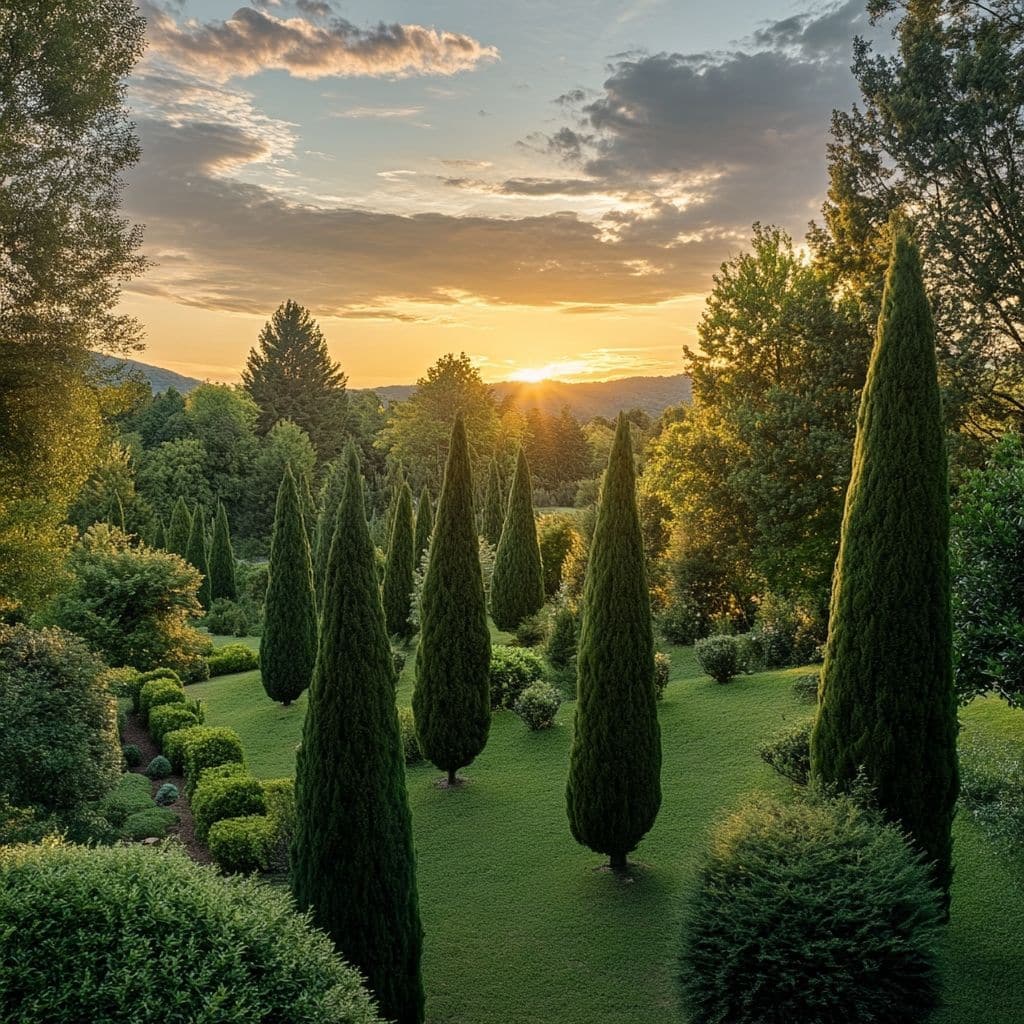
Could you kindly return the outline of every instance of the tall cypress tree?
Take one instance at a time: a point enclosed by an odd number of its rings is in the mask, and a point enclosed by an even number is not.
[[[197,593],[197,597],[204,610],[208,610],[211,603],[211,591],[209,573],[209,560],[206,533],[201,509],[197,508],[192,517],[192,523],[187,545],[185,558],[202,576],[202,581]]]
[[[264,689],[271,698],[287,706],[309,686],[317,653],[317,619],[310,553],[296,483],[289,467],[286,471],[278,492],[271,545],[264,625],[260,646],[260,665]]]
[[[471,763],[485,746],[490,728],[490,641],[474,511],[470,459],[464,423],[460,413],[454,424],[441,495],[438,504],[428,567],[420,603],[421,638],[417,651],[413,709],[419,743],[425,756],[448,774],[448,786],[457,785],[457,770]]]
[[[330,935],[340,953],[363,972],[385,1018],[403,1024],[421,1024],[425,1001],[420,972],[421,935],[410,812],[407,801],[403,751],[394,696],[395,676],[378,584],[374,551],[366,520],[358,468],[349,478],[331,546],[321,640],[297,762],[296,779],[296,829],[292,849],[291,883],[298,905],[311,908],[314,922]]]
[[[492,546],[496,546],[500,540],[505,517],[505,507],[501,481],[497,460],[493,459],[490,464],[484,500],[484,506],[481,525],[481,532],[484,537]]]
[[[192,516],[183,497],[179,496],[173,507],[171,516],[166,536],[166,550],[185,558],[187,554],[189,538],[192,527]]]
[[[405,638],[411,634],[412,630],[409,619],[414,567],[414,532],[411,491],[407,483],[403,483],[398,493],[392,523],[383,588],[383,600],[388,634]]]
[[[514,630],[523,620],[539,611],[543,606],[545,597],[542,564],[532,500],[532,485],[529,467],[524,450],[520,448],[507,506],[507,512],[496,554],[490,594],[492,618],[499,629]]]
[[[418,568],[421,564],[423,553],[429,545],[433,526],[433,510],[429,490],[424,485],[417,507],[415,529],[414,558],[414,567]]]
[[[654,680],[654,644],[641,529],[636,501],[635,478],[629,422],[620,415],[603,485],[584,590],[578,654],[578,696],[567,789],[567,810],[572,835],[581,843],[609,856],[611,867],[618,872],[626,869],[627,857],[653,825],[660,806],[661,745]]]
[[[346,475],[346,460],[340,456],[329,464],[320,492],[319,510],[314,532],[313,549],[314,574],[319,608],[323,608],[326,571],[330,548],[337,512],[344,494]]]
[[[166,545],[166,536],[165,529],[162,517],[158,515],[156,521],[151,547],[158,549],[165,549]]]
[[[301,511],[309,545],[312,554],[316,530],[317,509],[312,493],[309,474],[302,471],[296,479]]]
[[[233,601],[237,599],[237,589],[235,575],[235,562],[227,517],[223,504],[219,502],[214,526],[210,554],[210,578],[211,596],[213,600],[225,598]]]
[[[885,815],[905,828],[934,867],[936,883],[947,895],[952,874],[951,826],[958,792],[956,704],[952,676],[947,459],[937,375],[934,331],[917,249],[905,228],[897,227],[873,351],[862,399],[833,593],[819,712],[812,738],[812,770],[826,782],[848,788],[863,770]]]

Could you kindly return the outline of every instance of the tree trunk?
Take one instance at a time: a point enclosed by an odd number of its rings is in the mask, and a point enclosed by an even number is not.
[[[624,853],[614,853],[609,856],[609,865],[612,871],[618,874],[626,873],[627,867],[627,855]]]
[[[449,788],[454,788],[457,784],[457,769],[452,768],[448,770],[448,776],[447,783]]]

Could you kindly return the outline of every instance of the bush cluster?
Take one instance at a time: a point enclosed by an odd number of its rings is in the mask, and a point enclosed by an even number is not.
[[[155,744],[162,750],[165,736],[174,731],[201,724],[202,719],[200,714],[187,702],[166,704],[153,708],[150,713],[148,725],[150,734]]]
[[[490,674],[491,702],[492,709],[506,708],[512,709],[518,696],[531,684],[543,678],[544,674],[544,664],[539,655],[529,650],[517,647],[494,645],[491,650]]]
[[[158,668],[137,675],[125,684],[125,692],[120,696],[131,697],[132,709],[138,715],[141,711],[141,690],[146,683],[152,680],[165,678],[181,683],[181,679],[177,672],[169,668]]]
[[[145,682],[140,692],[139,703],[139,715],[144,724],[148,724],[150,711],[156,707],[171,704],[185,704],[186,700],[183,684],[179,681],[173,679],[161,677]]]
[[[154,806],[150,793],[151,789],[150,782],[144,775],[137,773],[125,773],[121,778],[116,787],[97,804],[97,810],[115,829],[122,829],[128,817],[138,812],[148,810]]]
[[[403,748],[404,760],[407,766],[423,762],[423,758],[416,732],[413,712],[411,708],[399,706],[398,711],[399,723]]]
[[[799,725],[788,728],[760,745],[758,752],[762,760],[785,778],[800,785],[806,785],[810,775],[810,739],[814,721],[808,721]]]
[[[276,843],[276,830],[273,822],[266,815],[254,815],[227,818],[216,821],[209,831],[208,843],[211,855],[221,870],[228,874],[247,874],[269,870]]]
[[[205,842],[212,825],[224,819],[256,815],[265,815],[267,809],[265,795],[260,781],[237,766],[238,770],[230,774],[208,769],[202,773],[191,800],[191,806],[198,838]]]
[[[522,648],[532,648],[544,643],[548,630],[548,621],[546,613],[543,609],[538,612],[523,619],[517,626],[514,632],[516,643]]]
[[[825,628],[814,613],[798,602],[770,593],[763,597],[757,611],[752,632],[759,639],[764,667],[773,668],[802,665],[821,660],[821,650],[825,637]]]
[[[206,660],[208,665],[210,677],[214,677],[257,669],[259,665],[259,654],[244,644],[238,643],[233,643],[215,650]]]
[[[248,610],[241,604],[224,597],[214,600],[202,622],[212,635],[244,637],[257,634],[257,629]]]
[[[156,806],[150,800],[150,806],[129,815],[124,822],[120,833],[124,839],[131,841],[138,841],[148,838],[165,838],[170,828],[178,820],[176,814],[164,807]]]
[[[514,702],[513,709],[516,715],[533,731],[549,728],[553,725],[559,708],[562,702],[562,697],[559,691],[544,681],[536,681],[521,692]]]
[[[198,726],[185,730],[188,734],[183,747],[182,765],[186,778],[186,790],[191,800],[204,769],[232,763],[242,764],[244,759],[241,741],[235,730],[225,727]]]

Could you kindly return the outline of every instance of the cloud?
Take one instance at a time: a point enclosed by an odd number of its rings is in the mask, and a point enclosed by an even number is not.
[[[254,75],[268,69],[284,70],[296,78],[317,79],[325,77],[439,75],[447,76],[472,69],[483,61],[498,58],[498,51],[466,35],[417,25],[383,24],[363,29],[340,17],[322,26],[300,17],[280,18],[266,11],[243,6],[225,21],[178,21],[169,11],[147,0],[140,5],[148,20],[149,50],[180,66],[219,82]]]
[[[804,12],[779,21],[768,23],[754,33],[753,39],[756,45],[780,49],[793,49],[808,58],[842,56],[849,52],[851,38],[870,29],[864,0],[848,0],[844,3],[831,5],[824,10]]]
[[[402,119],[411,117],[422,113],[423,108],[418,106],[410,107],[397,107],[393,108],[360,106],[333,113],[332,117],[344,119]]]
[[[445,186],[470,191],[475,191],[498,195],[542,197],[561,196],[567,197],[586,196],[606,193],[606,185],[599,180],[580,178],[554,178],[534,177],[512,178],[497,182],[489,182],[484,180],[466,177],[449,177],[440,179]]]

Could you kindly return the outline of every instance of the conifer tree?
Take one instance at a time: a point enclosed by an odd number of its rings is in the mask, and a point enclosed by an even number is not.
[[[313,678],[296,769],[296,827],[291,860],[292,887],[300,908],[311,908],[315,924],[328,932],[340,954],[363,973],[385,1019],[402,1024],[421,1024],[425,1001],[420,972],[421,935],[410,812],[407,801],[403,750],[394,695],[396,681],[356,462],[336,518],[336,529],[330,551],[320,649]]]
[[[848,789],[863,771],[884,814],[904,828],[933,865],[937,886],[947,894],[952,874],[951,825],[958,793],[956,705],[953,684],[948,538],[949,518],[946,448],[937,375],[934,330],[917,248],[904,226],[896,230],[867,381],[863,392],[834,585],[819,712],[812,737],[812,769],[824,782]]]
[[[307,534],[307,540],[310,546],[311,557],[315,541],[317,510],[312,493],[309,474],[302,471],[296,478],[297,487],[300,501],[300,508]]]
[[[183,497],[179,497],[173,507],[171,516],[166,536],[166,550],[185,558],[187,554],[189,538],[192,527],[192,516]]]
[[[642,536],[636,500],[635,478],[629,421],[620,415],[603,485],[584,590],[578,654],[578,693],[567,789],[567,810],[572,835],[581,843],[607,856],[614,871],[626,870],[627,857],[653,825],[660,806],[661,745],[654,678],[654,647]]]
[[[210,580],[211,596],[213,600],[225,598],[233,601],[237,599],[237,589],[235,575],[235,562],[227,517],[223,504],[219,502],[213,530],[210,554]]]
[[[296,483],[289,467],[286,471],[278,492],[271,545],[264,625],[260,646],[260,665],[264,689],[271,698],[287,706],[309,686],[317,653],[317,619],[310,553]]]
[[[429,545],[433,526],[433,511],[429,491],[424,485],[417,507],[415,529],[414,560],[414,568],[418,568],[422,561],[423,554]]]
[[[166,545],[166,537],[164,523],[162,517],[157,516],[153,539],[151,546],[155,549],[165,549]]]
[[[507,506],[506,516],[496,554],[490,596],[492,618],[499,629],[513,630],[526,618],[538,612],[543,606],[545,597],[542,564],[532,500],[532,486],[530,472],[525,452],[520,448]]]
[[[491,546],[497,546],[500,540],[505,518],[505,506],[500,475],[497,460],[493,459],[490,464],[484,500],[484,506],[481,527],[481,533]]]
[[[420,604],[421,637],[417,652],[413,707],[417,733],[423,755],[448,774],[447,785],[457,785],[457,770],[471,763],[486,745],[490,724],[490,641],[474,511],[470,458],[462,415],[455,420],[431,544],[429,561]]]
[[[185,559],[202,575],[202,581],[196,595],[204,610],[208,610],[211,603],[211,591],[209,575],[209,560],[206,533],[201,509],[197,508],[192,516],[192,523],[187,545]]]
[[[398,493],[392,523],[383,588],[383,600],[388,634],[404,638],[408,637],[412,631],[409,619],[411,597],[413,586],[414,558],[414,532],[411,491],[407,483],[403,483]]]
[[[323,608],[326,570],[336,516],[344,494],[346,475],[346,459],[340,456],[328,465],[320,493],[319,510],[317,518],[312,549],[318,607]]]

